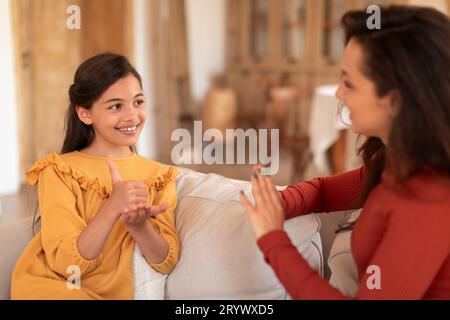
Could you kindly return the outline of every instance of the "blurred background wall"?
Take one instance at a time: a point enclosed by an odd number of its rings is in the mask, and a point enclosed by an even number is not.
[[[0,163],[0,196],[18,192],[20,184],[24,183],[24,172],[39,158],[49,152],[59,152],[64,135],[64,118],[68,102],[67,92],[77,67],[86,58],[105,51],[111,51],[127,55],[143,76],[149,119],[138,146],[141,154],[169,164],[171,147],[170,135],[175,128],[192,129],[193,120],[203,120],[217,127],[223,125],[216,111],[220,107],[234,121],[230,128],[279,128],[286,134],[282,144],[282,170],[278,183],[285,184],[323,172],[305,173],[307,165],[311,161],[311,113],[317,87],[328,84],[336,84],[339,78],[339,59],[343,49],[339,18],[347,10],[365,7],[369,4],[387,4],[398,3],[433,6],[446,13],[450,5],[450,0],[393,0],[375,1],[353,0],[61,0],[0,0],[0,104],[4,150]],[[331,174],[348,168],[340,158],[344,157],[346,148],[337,142],[346,140],[341,129],[327,152]],[[213,171],[236,178],[247,178],[248,170],[239,171],[237,166],[205,166],[193,168],[204,171]],[[80,9],[81,29],[68,29],[66,23],[71,14],[67,10],[73,4]]]

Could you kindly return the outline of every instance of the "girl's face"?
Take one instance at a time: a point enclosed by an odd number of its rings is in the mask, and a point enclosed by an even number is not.
[[[386,145],[388,139],[394,114],[393,101],[393,94],[389,93],[380,98],[376,93],[375,83],[362,74],[360,70],[363,62],[363,49],[355,40],[351,39],[345,49],[342,64],[342,72],[340,84],[336,93],[336,97],[344,102],[350,112],[351,126],[353,132],[362,134],[366,136],[379,137]]]
[[[146,110],[144,96],[139,82],[132,74],[127,77],[120,79],[104,92],[102,96],[95,102],[90,110],[78,107],[77,112],[81,121],[88,125],[92,125],[95,132],[95,137],[90,147],[100,148],[101,150],[115,152],[118,147],[126,149],[135,145],[146,120]]]

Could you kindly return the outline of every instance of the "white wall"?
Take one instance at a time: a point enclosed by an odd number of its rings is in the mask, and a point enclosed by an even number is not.
[[[14,53],[11,15],[10,0],[0,0],[0,43],[1,47],[0,52],[0,117],[1,121],[0,130],[1,147],[0,168],[0,196],[18,192],[20,186],[19,163],[18,128],[17,115],[15,74]]]
[[[225,71],[225,0],[185,0],[186,12],[188,50],[191,80],[191,88],[194,100],[197,104],[202,101],[210,85],[210,78],[214,75]],[[135,55],[134,59],[137,69],[142,75],[148,110],[148,116],[146,125],[139,139],[138,150],[141,155],[152,158],[155,156],[154,132],[153,101],[153,85],[151,56],[152,52],[151,31],[151,25],[147,0],[135,0]]]
[[[146,98],[147,114],[147,120],[144,128],[140,136],[138,146],[137,146],[139,154],[145,157],[151,158],[155,158],[155,150],[154,139],[155,135],[154,128],[153,104],[154,98],[153,89],[152,64],[152,48],[150,28],[151,24],[147,8],[148,4],[148,0],[135,0],[134,24],[135,51],[135,66],[140,73],[142,77],[144,92]]]
[[[188,46],[190,69],[192,92],[194,100],[198,103],[202,101],[209,87],[211,76],[225,71],[225,41],[226,31],[225,16],[226,0],[185,0],[186,9],[187,29]]]

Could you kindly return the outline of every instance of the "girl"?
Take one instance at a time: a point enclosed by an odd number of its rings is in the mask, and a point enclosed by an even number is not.
[[[32,240],[17,263],[13,272],[11,295],[12,299],[133,299],[132,259],[135,242],[150,266],[161,274],[168,274],[177,263],[180,249],[173,215],[176,204],[175,180],[177,173],[175,168],[168,168],[158,163],[139,156],[133,150],[146,119],[145,103],[140,76],[125,57],[107,53],[90,58],[79,66],[69,92],[70,104],[67,116],[67,130],[61,154],[52,153],[37,161],[27,173],[29,184],[38,184],[39,206],[41,217],[41,230]]]
[[[427,8],[393,6],[381,11],[381,29],[367,29],[366,22],[368,16],[363,10],[346,13],[342,20],[346,36],[346,46],[342,63],[342,78],[336,95],[350,109],[352,130],[368,137],[361,149],[364,164],[362,168],[332,177],[315,179],[289,187],[280,193],[276,192],[269,178],[256,174],[251,178],[255,205],[251,204],[245,196],[241,195],[260,248],[281,282],[294,299],[450,299],[450,25],[449,18],[435,10]],[[362,208],[362,212],[353,228],[351,246],[359,273],[359,285],[356,297],[345,296],[309,267],[282,229],[284,219],[313,212],[328,212]]]

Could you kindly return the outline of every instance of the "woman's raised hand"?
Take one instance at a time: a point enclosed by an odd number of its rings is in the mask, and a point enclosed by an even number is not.
[[[241,190],[240,200],[246,209],[254,234],[257,239],[269,232],[275,230],[282,230],[285,217],[284,214],[281,202],[281,198],[272,181],[269,177],[259,174],[260,165],[253,167],[254,173],[251,178],[253,197],[254,195],[255,204],[253,206]]]

